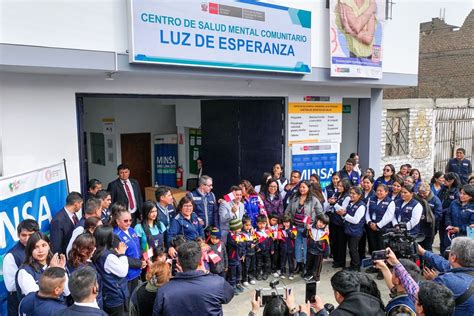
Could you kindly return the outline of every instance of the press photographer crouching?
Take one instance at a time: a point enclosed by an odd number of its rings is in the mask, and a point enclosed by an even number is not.
[[[456,303],[454,315],[458,316],[463,315],[474,315],[474,239],[466,237],[457,237],[452,240],[450,253],[449,251],[448,261],[441,256],[425,250],[420,246],[418,246],[418,252],[429,266],[440,272],[432,281],[444,285],[453,292]]]

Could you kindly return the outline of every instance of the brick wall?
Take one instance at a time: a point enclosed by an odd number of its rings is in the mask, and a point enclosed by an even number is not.
[[[474,9],[469,14],[460,28],[448,24],[438,18],[434,18],[431,22],[420,23],[419,55],[418,86],[405,88],[391,89],[384,89],[384,99],[420,98],[469,98],[474,96],[474,49]]]

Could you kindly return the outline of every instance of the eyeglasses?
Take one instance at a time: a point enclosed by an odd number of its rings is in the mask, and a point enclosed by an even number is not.
[[[391,171],[391,169],[384,169],[384,171]]]
[[[132,221],[131,219],[126,219],[122,220],[124,223],[128,223]]]
[[[191,204],[183,204],[182,208],[183,207],[184,209],[184,207],[188,208],[192,208],[194,206]]]
[[[213,187],[213,184],[206,184],[206,186],[211,187]]]

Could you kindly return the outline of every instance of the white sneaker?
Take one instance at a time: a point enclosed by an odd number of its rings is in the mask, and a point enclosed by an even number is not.
[[[291,274],[289,277],[289,280],[293,280],[294,278],[293,274],[292,276]]]
[[[243,281],[243,286],[248,287],[249,286],[249,282],[245,281],[244,283]]]
[[[256,281],[252,279],[251,281],[250,279],[250,284],[255,285],[256,283]]]
[[[286,276],[283,274],[281,274],[280,277],[282,279],[286,279]]]
[[[277,272],[275,272],[274,274],[273,272],[273,277],[277,278],[278,277],[281,275]]]

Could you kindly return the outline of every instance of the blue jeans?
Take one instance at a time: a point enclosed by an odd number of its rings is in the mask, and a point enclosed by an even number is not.
[[[304,263],[306,262],[307,244],[307,238],[303,237],[302,233],[305,229],[302,227],[298,227],[297,230],[297,235],[295,241],[295,254],[296,262],[299,263]]]

